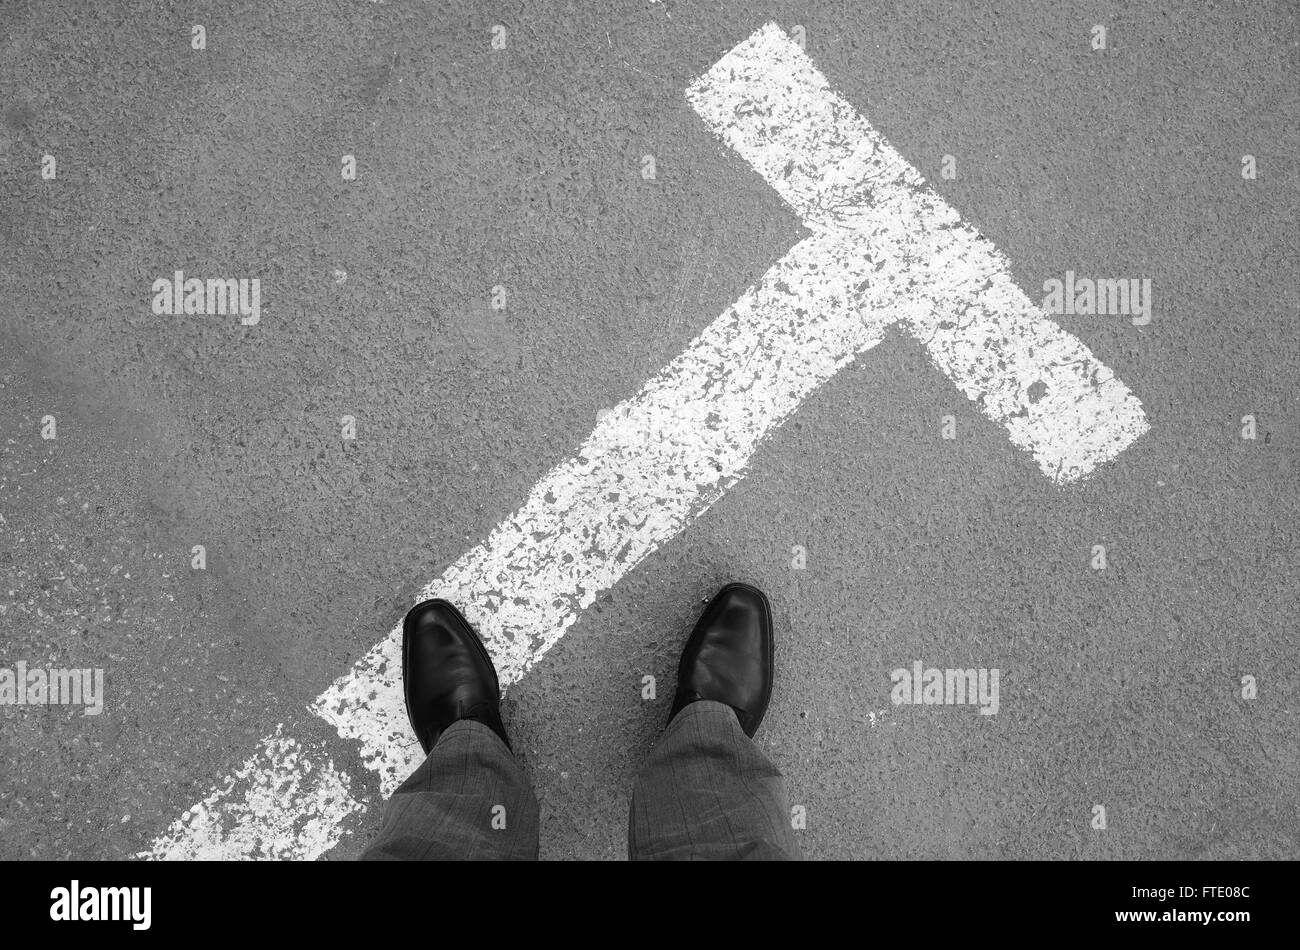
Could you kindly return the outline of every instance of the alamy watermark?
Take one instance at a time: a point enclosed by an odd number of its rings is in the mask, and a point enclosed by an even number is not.
[[[1063,315],[1110,315],[1129,316],[1133,325],[1144,326],[1151,322],[1153,283],[1151,278],[1076,278],[1074,270],[1067,270],[1063,281],[1052,277],[1043,283],[1044,296],[1041,308],[1050,314]]]
[[[57,887],[51,890],[50,918],[54,921],[127,921],[135,931],[149,930],[151,926],[151,908],[152,888],[148,886],[114,887],[99,887],[83,886],[78,879],[73,879],[68,887]]]
[[[176,270],[171,278],[157,278],[151,288],[153,293],[152,310],[155,315],[239,315],[241,324],[254,327],[260,320],[260,278],[232,278],[185,278],[182,270]]]
[[[999,707],[999,688],[1000,670],[981,668],[955,669],[925,668],[921,660],[916,660],[911,669],[898,668],[891,671],[891,700],[894,705],[978,705],[981,716],[997,714]]]
[[[102,713],[104,696],[104,669],[28,668],[26,662],[18,661],[14,668],[0,667],[0,705],[84,705],[83,715],[96,716]]]

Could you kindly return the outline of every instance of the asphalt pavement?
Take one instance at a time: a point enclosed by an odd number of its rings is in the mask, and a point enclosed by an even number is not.
[[[1036,302],[1052,278],[1151,279],[1152,319],[1076,314],[1056,317],[1141,399],[1151,430],[1085,480],[1056,485],[897,328],[809,397],[758,449],[743,480],[595,601],[505,697],[505,720],[541,803],[543,859],[622,859],[632,778],[665,721],[679,649],[706,598],[731,579],[762,587],[776,609],[778,682],[759,741],[808,817],[800,838],[808,858],[1300,858],[1300,577],[1298,202],[1300,12],[1290,3],[496,3],[336,0],[164,4],[4,3],[0,34],[0,666],[103,668],[104,708],[0,704],[0,858],[123,858],[143,851],[281,728],[323,742],[364,808],[346,819],[328,859],[355,857],[378,827],[383,795],[356,747],[305,710],[389,631],[422,588],[520,507],[534,484],[585,441],[603,412],[634,395],[808,232],[776,193],[691,110],[685,88],[765,22],[802,30],[807,56],[936,191],[1007,256],[1016,283]],[[922,666],[999,670],[999,710],[894,703],[891,670]],[[154,281],[185,275],[260,280],[260,316],[154,313]]]

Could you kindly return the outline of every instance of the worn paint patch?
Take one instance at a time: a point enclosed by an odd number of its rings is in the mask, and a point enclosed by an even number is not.
[[[343,820],[365,807],[352,796],[348,774],[337,771],[321,747],[306,747],[297,740],[277,735],[263,740],[257,752],[208,796],[185,813],[139,857],[162,860],[264,859],[313,859],[336,846]]]

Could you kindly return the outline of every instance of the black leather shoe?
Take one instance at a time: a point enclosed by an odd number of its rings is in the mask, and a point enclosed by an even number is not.
[[[426,754],[430,751],[444,730],[458,719],[472,719],[487,725],[510,747],[510,742],[500,718],[499,703],[500,693],[497,675],[488,652],[465,618],[447,600],[435,599],[418,604],[406,616],[403,623],[403,681],[407,712],[412,726]]]
[[[764,594],[755,588],[744,584],[728,584],[709,603],[686,644],[679,665],[677,689],[669,721],[689,704],[702,699],[725,703],[734,710],[744,733],[753,738],[768,707],[772,689],[774,646],[770,606]]]

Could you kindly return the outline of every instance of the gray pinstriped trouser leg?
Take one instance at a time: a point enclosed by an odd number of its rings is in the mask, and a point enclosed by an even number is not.
[[[629,856],[635,860],[676,859],[799,859],[799,848],[791,827],[784,783],[780,773],[741,729],[733,712],[723,704],[703,701],[689,705],[669,724],[635,781],[629,823]],[[424,762],[390,799],[380,833],[361,858],[371,860],[449,860],[536,859],[538,852],[538,805],[511,751],[485,725],[462,720],[447,729]]]
[[[732,709],[720,703],[699,700],[685,707],[670,723],[635,780],[629,819],[629,857],[633,860],[797,860],[802,856],[790,822],[790,813],[783,777],[752,740],[744,734]]]
[[[361,860],[537,860],[538,851],[539,808],[535,797],[511,751],[490,728],[474,720],[459,720],[446,729],[424,761],[396,791],[387,806],[379,835],[363,854]]]

